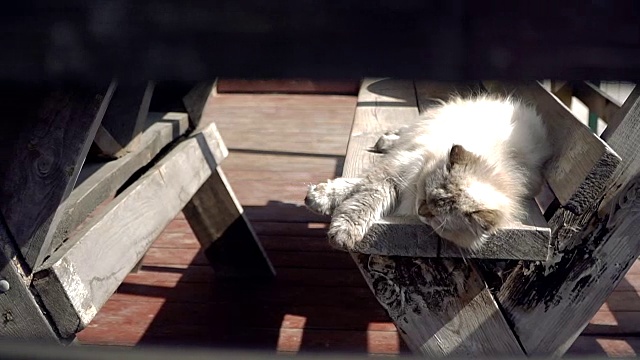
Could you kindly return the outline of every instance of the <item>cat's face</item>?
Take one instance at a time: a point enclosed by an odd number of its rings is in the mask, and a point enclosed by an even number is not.
[[[431,226],[438,235],[464,248],[477,249],[482,243],[504,221],[504,215],[501,208],[508,199],[486,180],[490,170],[484,160],[471,153],[459,145],[453,145],[447,157],[434,164],[434,166],[424,170],[419,179],[417,193],[416,211],[421,221]]]

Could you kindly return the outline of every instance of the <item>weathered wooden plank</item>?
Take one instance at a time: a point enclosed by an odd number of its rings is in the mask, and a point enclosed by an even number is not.
[[[616,168],[620,163],[620,159],[610,147],[587,127],[574,117],[570,110],[565,106],[552,94],[543,88],[541,84],[537,83],[520,84],[485,82],[486,87],[492,92],[513,94],[534,105],[545,122],[554,151],[554,155],[545,168],[545,178],[561,204],[570,211],[581,214],[592,204],[609,182]]]
[[[94,141],[104,156],[118,158],[124,155],[128,152],[137,150],[140,143],[140,135],[144,129],[154,88],[154,82],[139,82],[141,83],[121,84],[115,92],[103,119],[100,131],[97,132]]]
[[[569,83],[573,91],[573,95],[585,104],[591,112],[593,112],[599,116],[603,121],[608,122],[621,107],[621,103],[592,83],[584,81],[576,81]]]
[[[152,113],[146,120],[146,129],[140,138],[140,143],[135,151],[129,152],[119,159],[103,163],[93,163],[85,164],[79,176],[79,184],[71,193],[66,201],[69,205],[65,207],[62,218],[54,234],[51,244],[50,253],[66,240],[72,231],[85,220],[86,216],[100,204],[114,194],[134,173],[154,159],[162,149],[178,137],[185,133],[189,124],[187,115],[183,113],[168,113],[164,114]]]
[[[242,208],[218,163],[212,162],[212,174],[186,204],[183,210],[185,217],[188,221],[202,246],[207,257],[215,270],[216,276],[222,278],[245,277],[263,277],[270,278],[274,276],[275,272]],[[203,82],[195,86],[183,99],[186,108],[193,126],[198,128],[213,120],[205,112],[207,103],[215,87],[215,83]]]
[[[110,86],[81,87],[73,85],[6,87],[0,102],[7,115],[16,121],[2,121],[2,136],[7,138],[0,147],[3,158],[0,174],[0,194],[3,200],[0,204],[0,210],[4,216],[9,230],[30,268],[39,265],[46,256],[57,225],[61,219],[63,206],[59,206],[71,193],[95,134],[117,85],[113,81]]]
[[[436,259],[374,255],[351,253],[352,257],[378,300],[388,312],[401,333],[403,338],[413,352],[430,356],[467,355],[507,355],[522,354],[522,350],[480,275],[473,265],[461,259]],[[344,177],[360,177],[367,168],[374,165],[375,159],[373,154],[367,154],[366,149],[374,144],[383,131],[399,127],[415,120],[418,110],[418,102],[430,102],[430,98],[449,93],[438,83],[432,96],[429,90],[429,83],[419,83],[421,96],[417,100],[413,82],[394,80],[365,80],[361,89],[353,127],[345,161]],[[406,235],[415,236],[422,234],[412,233]]]
[[[185,216],[204,250],[206,255],[214,269],[216,276],[220,278],[243,277],[272,277],[276,274],[274,269],[259,241],[255,232],[230,186],[221,168],[217,166],[212,174],[183,209]]]
[[[215,125],[213,123],[176,146],[151,169],[110,203],[106,208],[79,232],[66,242],[34,274],[33,284],[63,337],[71,336],[85,327],[120,284],[127,274],[140,259],[153,241],[212,173],[216,163],[222,160],[221,151],[217,150],[219,137]]]
[[[25,274],[14,246],[10,237],[3,224],[0,224],[0,280],[5,282],[0,290],[0,320],[2,324],[0,328],[0,337],[12,340],[27,340],[35,342],[58,342],[59,338],[29,289],[29,278]]]
[[[548,262],[540,264],[523,264],[511,272],[498,294],[498,299],[509,318],[527,354],[560,356],[568,349],[636,260],[640,252],[640,239],[636,236],[639,231],[640,185],[640,101],[636,100],[618,127],[609,139],[609,145],[622,157],[622,164],[616,171],[613,182],[593,202],[590,208],[585,210],[584,215],[578,216],[561,208],[550,221],[554,230],[553,236],[558,245],[555,257]]]
[[[476,269],[459,259],[427,259],[354,254],[354,258],[374,294],[393,320],[408,346],[415,353],[433,357],[452,356],[492,356],[522,354],[522,351],[500,311]]]
[[[385,131],[393,130],[417,120],[418,112],[416,97],[413,81],[407,80],[385,79],[365,79],[362,84],[354,117],[354,121],[348,146],[348,153],[358,154],[358,156],[348,156],[344,165],[344,175],[350,177],[360,177],[365,170],[373,166],[379,154],[370,153],[366,151],[371,148]]]

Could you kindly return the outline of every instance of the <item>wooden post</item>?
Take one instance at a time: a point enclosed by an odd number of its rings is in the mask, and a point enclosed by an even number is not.
[[[275,275],[275,271],[269,260],[243,210],[219,165],[212,161],[212,174],[184,208],[184,214],[204,250],[218,278],[255,277],[271,278]],[[196,129],[207,125],[212,119],[205,117],[206,110],[205,106],[211,94],[214,84],[210,83],[201,83],[184,97],[184,102],[192,123]]]
[[[89,88],[70,85],[41,86],[5,85],[1,91],[0,101],[6,118],[0,124],[0,153],[2,157],[0,167],[0,211],[4,216],[8,230],[25,261],[29,271],[41,263],[48,253],[50,243],[65,206],[64,202],[73,188],[87,153],[116,86],[115,82],[96,88]]]

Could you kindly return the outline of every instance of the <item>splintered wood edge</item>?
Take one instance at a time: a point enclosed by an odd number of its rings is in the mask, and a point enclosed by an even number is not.
[[[216,140],[219,136],[216,126],[212,123],[204,129],[181,142],[139,179],[122,193],[76,234],[66,242],[35,271],[32,284],[39,294],[48,294],[40,298],[64,338],[85,328],[143,255],[154,240],[217,168],[217,162],[224,158],[225,151],[219,148]]]

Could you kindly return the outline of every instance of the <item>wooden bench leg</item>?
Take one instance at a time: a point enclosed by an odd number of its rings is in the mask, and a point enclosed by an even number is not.
[[[514,355],[523,356],[523,351],[475,266],[460,259],[436,259],[358,254],[353,253],[352,256],[373,293],[391,317],[407,345],[414,353],[434,357],[471,355],[475,356]]]
[[[183,210],[184,214],[200,243],[218,278],[235,278],[239,277],[270,278],[275,277],[275,271],[234,194],[221,168],[215,163],[215,169],[210,177],[188,203]],[[196,85],[183,98],[183,104],[189,115],[192,125],[197,129],[206,125],[212,119],[203,117],[206,110],[205,106],[215,88],[215,82],[204,82]]]
[[[187,204],[183,211],[188,221],[204,250],[207,257],[214,269],[217,277],[222,278],[246,277],[270,278],[275,276],[275,271],[263,249],[233,192],[222,170],[218,166],[210,177]]]

